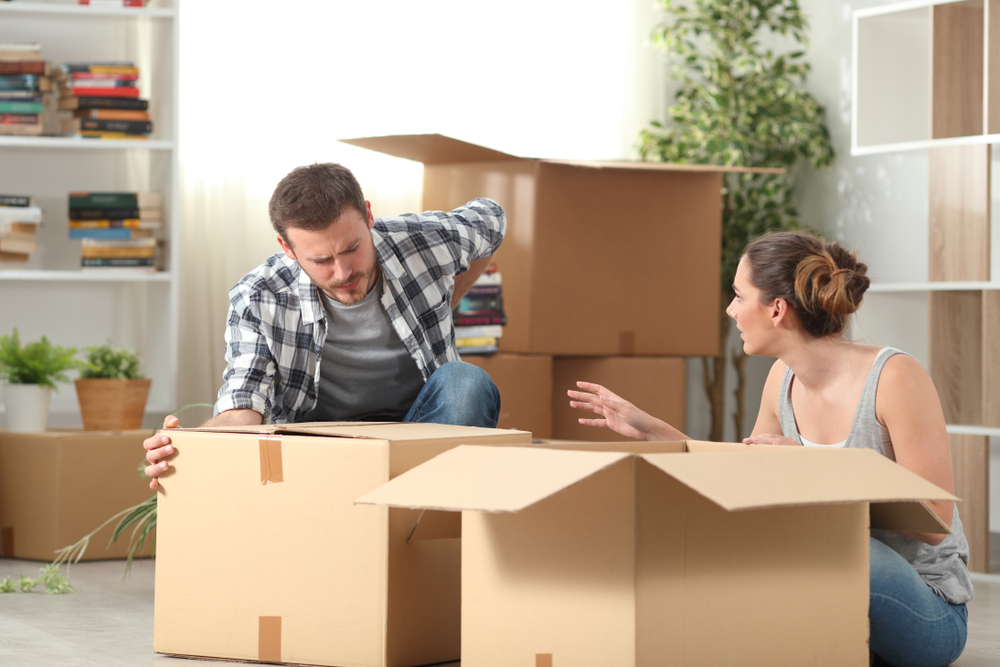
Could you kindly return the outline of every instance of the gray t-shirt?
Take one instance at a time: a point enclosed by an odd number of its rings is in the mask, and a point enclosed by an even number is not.
[[[974,593],[968,570],[969,550],[956,504],[953,512],[951,532],[940,544],[935,546],[911,539],[886,530],[872,529],[871,535],[889,546],[909,562],[933,591],[951,604],[962,604],[972,599]],[[887,347],[880,350],[866,380],[847,442],[845,447],[872,449],[893,460],[895,456],[888,429],[878,422],[876,415],[876,395],[880,375],[886,361],[895,354],[906,354],[896,349]],[[779,399],[779,417],[783,434],[801,442],[791,400],[791,388],[794,375],[789,367],[784,376]]]
[[[383,287],[380,279],[377,284],[361,302],[348,306],[336,301],[321,293],[327,320],[327,335],[321,358],[319,392],[316,407],[306,416],[305,421],[402,421],[425,383],[421,372],[393,328],[381,303]]]

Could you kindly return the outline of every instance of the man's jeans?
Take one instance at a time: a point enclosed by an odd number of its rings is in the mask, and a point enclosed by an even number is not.
[[[870,538],[870,648],[876,655],[875,665],[892,665],[896,667],[943,667],[958,658],[965,646],[967,629],[967,610],[965,604],[951,605],[933,592],[916,571],[903,557],[879,540]]]
[[[457,361],[442,364],[428,379],[405,418],[405,422],[423,422],[495,428],[500,410],[500,395],[494,383],[485,371],[469,363]]]

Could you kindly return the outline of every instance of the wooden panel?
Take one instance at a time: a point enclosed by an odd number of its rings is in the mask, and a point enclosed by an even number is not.
[[[985,145],[942,147],[929,150],[929,279],[933,281],[988,281],[990,277],[990,146]]]
[[[931,122],[932,138],[978,135],[983,131],[983,103],[984,17],[983,0],[971,0],[932,7],[932,57]]]
[[[1000,0],[987,0],[985,7],[985,21],[986,25],[984,71],[984,79],[986,87],[986,107],[984,111],[985,133],[989,134],[1000,133]]]
[[[949,441],[951,446],[955,481],[955,494],[963,501],[958,504],[959,513],[969,545],[970,555],[969,570],[976,572],[989,572],[989,440],[988,436],[968,435],[949,435]]]
[[[946,422],[950,424],[980,424],[982,420],[982,379],[983,375],[982,308],[982,293],[977,291],[957,292],[930,292],[929,300],[929,371],[939,394]]]
[[[983,296],[983,329],[982,338],[984,342],[983,349],[983,426],[1000,427],[1000,346],[996,345],[996,341],[1000,340],[1000,291],[984,291]]]

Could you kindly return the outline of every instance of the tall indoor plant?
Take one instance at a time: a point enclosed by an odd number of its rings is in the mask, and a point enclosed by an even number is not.
[[[703,359],[704,384],[712,407],[711,440],[722,440],[726,358],[730,321],[723,311],[734,297],[731,286],[742,250],[750,239],[770,231],[799,227],[799,218],[792,198],[794,167],[804,161],[817,168],[830,166],[834,154],[821,105],[802,87],[809,69],[802,50],[778,54],[762,45],[760,40],[791,37],[803,49],[808,45],[807,21],[796,0],[659,0],[672,19],[656,27],[653,42],[668,53],[672,61],[672,77],[681,83],[674,105],[668,109],[669,124],[654,122],[642,132],[640,152],[645,160],[785,169],[782,174],[728,173],[723,187],[720,336],[719,356]],[[745,354],[740,350],[732,351],[738,379],[736,425],[737,438],[742,437]]]
[[[74,359],[76,348],[55,346],[44,336],[38,341],[21,345],[19,332],[16,327],[11,335],[0,335],[0,379],[8,381],[3,388],[8,430],[12,432],[44,432],[46,428],[51,394],[56,389],[56,383],[69,382],[67,371],[79,367],[80,363]]]

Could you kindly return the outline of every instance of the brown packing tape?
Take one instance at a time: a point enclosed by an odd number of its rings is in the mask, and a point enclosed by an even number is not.
[[[14,542],[13,527],[4,527],[0,533],[2,542],[0,542],[0,556],[12,558],[15,556],[14,551]]]
[[[536,654],[535,658],[536,660],[535,667],[553,667],[553,658],[552,654]]]
[[[258,661],[262,663],[281,663],[281,617],[267,616],[260,616],[259,621],[258,652]]]
[[[619,354],[622,356],[631,356],[635,354],[636,345],[635,342],[636,335],[634,331],[620,331],[619,350]]]
[[[259,439],[260,454],[261,484],[267,484],[283,482],[283,474],[281,448],[281,435],[262,435]]]

